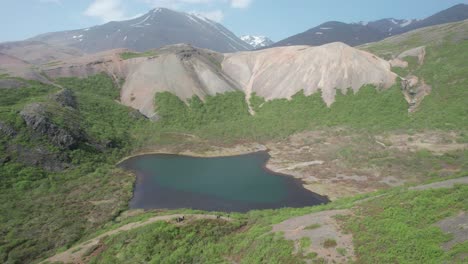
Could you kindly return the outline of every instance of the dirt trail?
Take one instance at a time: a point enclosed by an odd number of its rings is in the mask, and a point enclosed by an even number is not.
[[[431,183],[432,184],[421,185],[409,188],[409,190],[425,190],[432,189],[449,188],[453,188],[455,184],[468,184],[468,176],[466,177],[448,180],[447,181]]]
[[[355,259],[353,243],[353,239],[351,234],[345,234],[341,229],[339,224],[335,218],[338,216],[349,216],[352,212],[349,210],[331,210],[306,215],[289,219],[273,226],[273,232],[283,232],[286,239],[295,241],[296,251],[300,250],[300,242],[301,238],[309,238],[312,244],[307,248],[303,248],[303,254],[306,255],[311,252],[315,252],[318,258],[322,258],[329,262],[338,263],[347,263]],[[327,240],[330,242],[335,241],[337,245],[327,247],[323,245]]]
[[[127,224],[118,228],[107,232],[87,241],[81,243],[70,248],[66,251],[57,254],[41,262],[42,263],[54,263],[58,262],[67,263],[85,263],[84,257],[88,250],[98,245],[103,238],[117,234],[124,231],[128,231],[154,223],[160,221],[170,221],[176,218],[184,216],[181,214],[172,215],[158,216],[150,218],[146,220],[136,222]],[[185,215],[185,221],[205,219],[218,219],[216,215]],[[219,218],[226,221],[230,221],[232,219],[225,217]]]

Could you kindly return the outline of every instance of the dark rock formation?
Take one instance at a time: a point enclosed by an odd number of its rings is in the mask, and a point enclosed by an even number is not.
[[[68,89],[65,89],[61,91],[53,95],[52,94],[52,99],[63,107],[70,107],[74,109],[78,108],[77,107],[77,102],[75,97],[72,91]]]
[[[20,113],[21,117],[25,120],[27,126],[34,131],[38,135],[47,137],[51,143],[63,149],[73,149],[77,147],[79,143],[85,139],[83,133],[78,129],[70,130],[72,129],[65,129],[58,126],[52,122],[47,113],[46,108],[44,105],[38,103],[34,103],[26,106]]]

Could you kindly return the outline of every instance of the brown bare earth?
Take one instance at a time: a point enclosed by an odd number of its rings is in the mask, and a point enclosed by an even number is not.
[[[283,232],[286,239],[295,241],[296,252],[302,250],[304,255],[313,252],[317,254],[317,258],[321,258],[330,263],[348,263],[355,259],[352,235],[344,233],[341,229],[335,217],[339,216],[344,217],[351,215],[351,210],[332,210],[330,211],[325,211],[302,216],[289,219],[273,226],[273,232]],[[311,244],[309,247],[301,249],[299,241],[304,238],[310,238]],[[327,246],[326,241],[331,240],[336,241],[336,246]]]
[[[53,256],[40,263],[53,263],[57,262],[64,263],[86,263],[86,257],[87,253],[94,248],[96,252],[96,250],[102,249],[103,245],[101,244],[101,240],[107,237],[123,232],[131,230],[148,225],[154,223],[158,221],[171,221],[175,219],[184,216],[182,215],[167,215],[163,216],[158,216],[147,219],[142,221],[130,223],[113,230],[104,233],[92,239],[79,244],[63,252]],[[186,221],[185,219],[183,223],[195,220],[206,219],[218,219],[216,215],[185,215]],[[225,217],[218,218],[225,221],[230,221],[230,219]]]

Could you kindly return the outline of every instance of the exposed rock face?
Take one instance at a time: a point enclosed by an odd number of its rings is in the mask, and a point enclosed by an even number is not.
[[[33,130],[38,135],[47,137],[51,143],[63,149],[71,149],[75,148],[84,137],[81,131],[76,129],[71,129],[67,130],[58,126],[52,122],[48,116],[45,106],[41,104],[37,103],[32,104],[28,105],[20,112],[21,117],[25,120],[27,126]]]
[[[402,89],[406,100],[410,106],[408,110],[410,112],[415,112],[420,104],[426,96],[430,94],[433,89],[423,81],[417,77],[412,75],[410,75],[403,79],[402,80]]]
[[[0,122],[0,133],[6,136],[13,137],[17,135],[17,133],[12,127],[5,123],[1,121]]]
[[[158,50],[156,57],[144,60],[140,64],[130,66],[126,81],[122,89],[121,98],[122,103],[137,109],[142,113],[149,117],[154,116],[154,98],[156,93],[167,91],[172,93],[184,100],[188,99],[195,95],[202,98],[208,95],[213,95],[230,91],[242,90],[233,79],[222,70],[221,63],[223,59],[223,55],[209,50],[197,49],[187,45],[174,45]]]
[[[68,89],[65,89],[61,91],[53,95],[52,94],[52,99],[63,107],[69,107],[75,109],[77,108],[77,104],[76,99],[72,91]]]

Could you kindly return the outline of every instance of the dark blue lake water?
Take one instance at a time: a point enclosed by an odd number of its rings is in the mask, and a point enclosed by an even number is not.
[[[124,161],[120,166],[135,173],[137,178],[133,197],[130,203],[130,208],[155,209],[170,209],[187,208],[211,211],[243,212],[255,209],[270,209],[288,207],[302,207],[316,205],[328,202],[328,198],[317,195],[303,188],[302,182],[289,176],[272,172],[266,169],[265,165],[270,156],[265,152],[259,152],[245,155],[229,157],[205,158],[161,154],[137,156]]]

